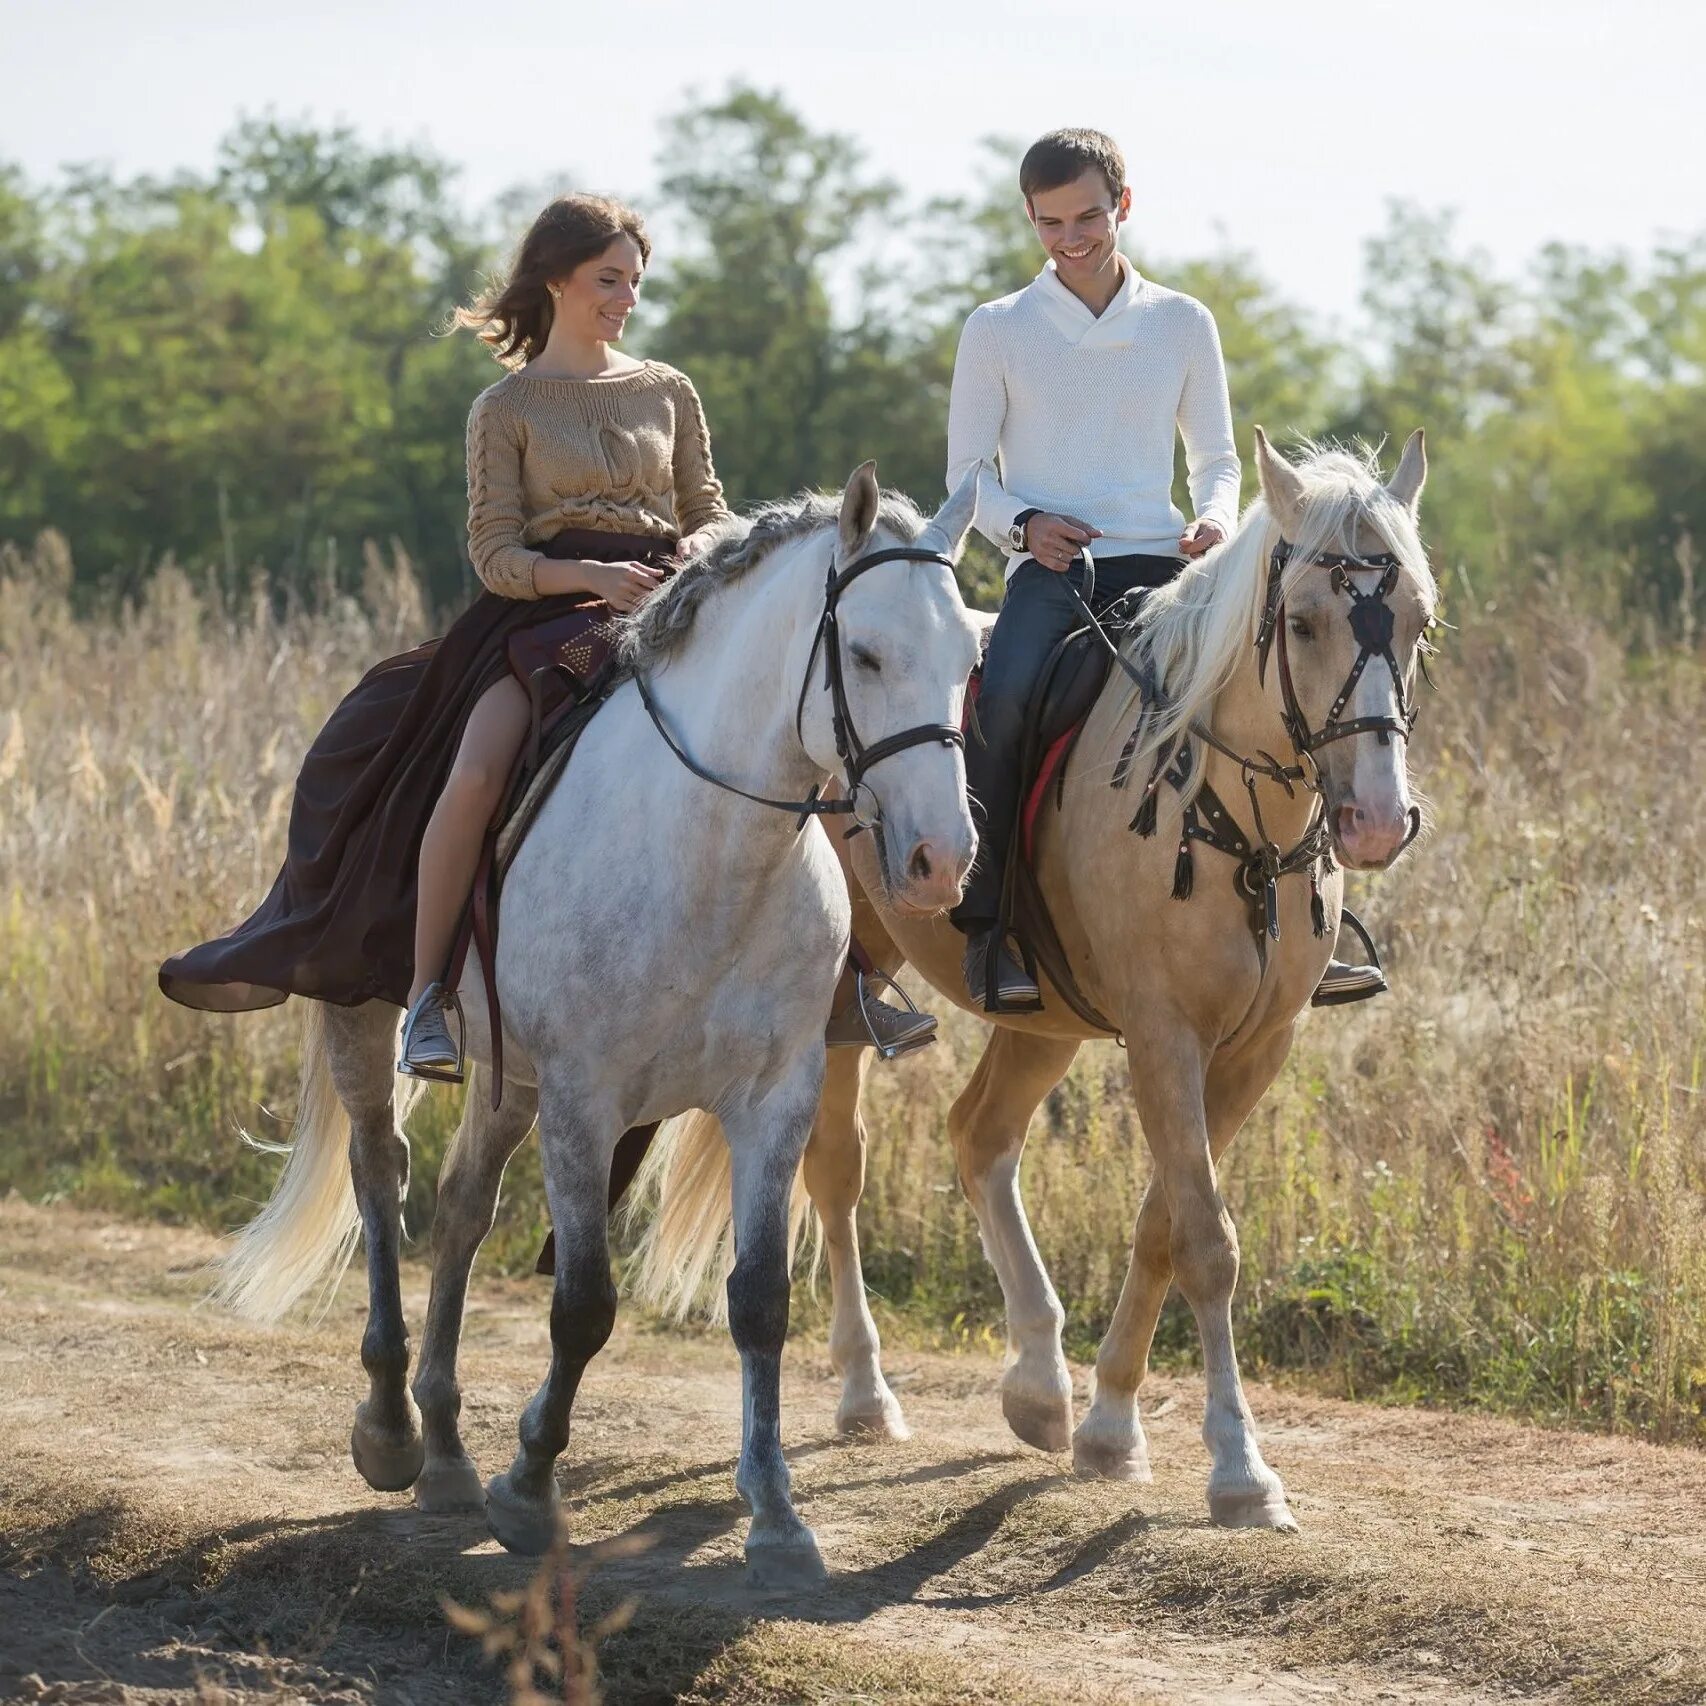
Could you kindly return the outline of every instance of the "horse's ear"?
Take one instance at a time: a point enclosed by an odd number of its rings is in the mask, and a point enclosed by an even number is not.
[[[1297,536],[1304,500],[1304,482],[1294,466],[1273,449],[1262,427],[1257,424],[1254,429],[1255,458],[1261,491],[1284,536],[1293,540]]]
[[[938,551],[957,563],[974,516],[980,465],[974,465],[963,477],[944,505],[923,529],[917,541],[919,548]]]
[[[839,520],[838,538],[840,557],[845,560],[858,555],[869,539],[876,525],[880,500],[875,461],[866,461],[854,471],[846,485]]]
[[[1407,441],[1392,479],[1387,486],[1388,493],[1408,510],[1413,517],[1418,513],[1420,496],[1426,479],[1427,467],[1424,430],[1419,428],[1412,433]]]

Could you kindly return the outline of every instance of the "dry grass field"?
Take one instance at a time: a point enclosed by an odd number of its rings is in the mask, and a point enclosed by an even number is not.
[[[1396,996],[1312,1019],[1287,1073],[1250,1123],[1224,1170],[1245,1253],[1238,1311],[1246,1366],[1338,1394],[1459,1403],[1671,1439],[1706,1441],[1706,908],[1698,854],[1706,835],[1706,744],[1698,737],[1706,673],[1692,635],[1639,634],[1637,647],[1540,577],[1518,607],[1483,607],[1460,580],[1448,582],[1450,634],[1437,694],[1426,694],[1414,770],[1435,804],[1436,830],[1396,871],[1355,894],[1386,950]],[[233,924],[264,891],[279,859],[295,764],[317,724],[367,663],[431,630],[407,563],[369,550],[358,596],[330,591],[280,612],[259,579],[239,597],[164,566],[123,611],[81,620],[71,610],[64,544],[47,534],[30,555],[0,555],[0,1190],[177,1221],[228,1227],[268,1190],[277,1162],[236,1142],[238,1129],[280,1136],[294,1085],[292,1015],[210,1017],[175,1009],[153,987],[162,954]],[[872,1178],[862,1217],[869,1273],[886,1335],[944,1348],[995,1341],[1000,1303],[942,1138],[945,1111],[981,1047],[981,1026],[956,1018],[939,1047],[874,1075]],[[1114,1048],[1090,1047],[1036,1124],[1025,1168],[1034,1225],[1069,1311],[1069,1349],[1086,1354],[1112,1305],[1147,1164]],[[519,1272],[531,1261],[544,1214],[530,1151],[523,1151],[487,1262]],[[425,1237],[437,1160],[458,1109],[442,1091],[418,1111],[410,1222]],[[1178,1308],[1163,1321],[1162,1356],[1187,1366],[1195,1335]]]

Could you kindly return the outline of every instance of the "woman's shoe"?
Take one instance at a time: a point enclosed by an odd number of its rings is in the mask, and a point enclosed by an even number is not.
[[[399,1074],[433,1082],[460,1083],[464,1080],[462,1047],[449,1031],[448,1014],[454,1009],[460,1033],[462,1016],[458,998],[436,981],[428,985],[406,1015],[403,1026],[400,1057],[396,1069]]]
[[[829,1020],[824,1039],[828,1048],[874,1046],[883,1060],[892,1060],[933,1042],[939,1025],[935,1015],[919,1010],[892,980],[874,974],[869,980],[860,973],[853,997]],[[907,1006],[900,1008],[873,995],[869,983],[885,983],[899,994]]]

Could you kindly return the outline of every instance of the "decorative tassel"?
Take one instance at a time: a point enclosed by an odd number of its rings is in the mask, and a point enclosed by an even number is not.
[[[1139,808],[1130,826],[1136,833],[1143,837],[1153,836],[1157,827],[1157,785],[1152,781],[1146,788]]]
[[[1317,939],[1326,936],[1326,921],[1323,897],[1321,893],[1318,878],[1311,874],[1311,911],[1313,934]]]
[[[1181,838],[1175,867],[1172,898],[1182,901],[1190,899],[1194,884],[1194,865],[1188,839]]]

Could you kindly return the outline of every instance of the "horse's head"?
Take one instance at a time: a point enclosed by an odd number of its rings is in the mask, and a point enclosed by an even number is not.
[[[1255,428],[1256,463],[1271,522],[1267,589],[1258,641],[1265,693],[1277,703],[1301,762],[1316,771],[1336,856],[1347,869],[1379,869],[1390,865],[1413,837],[1420,818],[1411,798],[1407,772],[1407,737],[1415,719],[1418,659],[1436,593],[1417,535],[1416,517],[1427,468],[1423,432],[1412,433],[1390,482],[1383,485],[1371,467],[1342,452],[1325,452],[1298,467],[1275,452],[1260,427]]]
[[[958,730],[966,682],[977,655],[977,635],[951,571],[972,521],[976,487],[970,475],[936,516],[911,538],[886,520],[873,462],[856,469],[845,488],[837,529],[833,566],[842,586],[831,598],[831,618],[822,632],[824,660],[808,682],[800,731],[808,751],[826,769],[855,775],[856,820],[872,832],[887,900],[902,910],[937,911],[958,901],[976,849],[961,747],[945,734]],[[866,560],[886,550],[905,550],[923,557],[888,559],[862,567]],[[844,755],[838,754],[836,697],[842,701]]]

